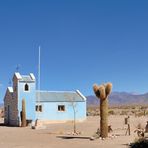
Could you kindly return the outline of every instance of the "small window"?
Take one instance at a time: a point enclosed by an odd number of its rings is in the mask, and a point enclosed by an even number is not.
[[[35,108],[37,112],[42,112],[42,105],[36,105],[36,107]]]
[[[29,85],[27,84],[25,84],[25,89],[23,90],[28,91],[29,91]]]
[[[58,105],[58,111],[65,111],[65,105]]]

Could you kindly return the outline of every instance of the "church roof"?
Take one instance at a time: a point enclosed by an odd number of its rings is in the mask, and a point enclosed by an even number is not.
[[[21,74],[17,72],[14,74],[17,78],[18,79],[22,79],[21,75],[19,75]]]
[[[73,102],[71,101],[78,102],[83,102],[87,99],[85,98],[83,97],[85,96],[80,96],[82,95],[78,93],[80,92],[74,91],[62,91],[64,92],[60,91],[37,91],[36,94],[36,101],[39,102]]]
[[[22,75],[22,79],[19,81],[24,81],[28,82],[29,81],[33,81],[31,77],[30,76],[26,76]]]
[[[29,82],[34,82],[35,81],[35,77],[34,79],[31,75],[22,75],[22,79],[18,81]]]
[[[17,72],[13,75],[21,82],[34,82],[35,81],[35,77],[33,73],[31,73],[28,75],[21,75],[21,74]]]

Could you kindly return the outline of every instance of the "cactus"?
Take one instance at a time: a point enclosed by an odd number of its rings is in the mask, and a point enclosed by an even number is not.
[[[96,96],[99,98],[100,96],[99,86],[96,84],[93,85],[93,89],[94,91]]]
[[[103,101],[106,97],[105,87],[102,85],[99,87],[100,97]]]
[[[23,99],[22,102],[22,121],[21,125],[22,127],[26,127],[26,106],[25,99]]]
[[[112,84],[111,83],[107,83],[105,87],[106,96],[108,97],[110,95],[112,88]]]
[[[108,84],[104,84],[99,86],[96,84],[93,85],[93,88],[94,92],[99,99],[100,97],[100,130],[101,134],[100,134],[102,138],[104,138],[108,137],[108,97],[111,92],[112,86],[112,84],[110,83],[106,83]]]

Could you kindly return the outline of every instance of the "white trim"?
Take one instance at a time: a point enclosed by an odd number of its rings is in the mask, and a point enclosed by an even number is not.
[[[33,73],[30,73],[30,76],[32,80],[35,80],[35,77]]]
[[[86,102],[86,97],[78,90],[76,90],[76,92],[79,96],[80,94],[80,98],[81,96]]]
[[[15,75],[17,78],[18,79],[22,79],[22,75],[21,77],[20,73],[16,72]]]
[[[9,92],[13,93],[11,92],[13,92],[13,88],[12,87],[8,87]]]

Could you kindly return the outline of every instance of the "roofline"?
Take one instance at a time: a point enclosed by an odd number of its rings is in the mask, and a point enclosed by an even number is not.
[[[30,73],[30,77],[33,78],[31,79],[35,81],[35,77],[33,73]]]
[[[20,73],[19,72],[15,72],[13,78],[13,80],[15,76],[17,80],[21,80],[22,78]]]
[[[48,100],[42,101],[43,100],[37,101],[36,99],[36,103],[45,102],[63,102],[61,103],[66,102],[72,102],[67,100],[68,101],[60,101],[54,100],[56,101],[52,100],[54,101],[46,101]],[[80,101],[75,100],[75,102],[86,102],[84,100]]]
[[[7,90],[11,93],[15,92],[13,91],[13,87],[7,87]],[[12,91],[11,92],[11,90],[12,90]]]
[[[19,80],[19,82],[32,83],[36,82],[34,81],[36,80],[25,81],[23,80]]]
[[[7,87],[3,100],[4,101],[5,101],[7,93],[11,94],[11,96],[14,92],[15,91],[11,92],[10,89],[10,88],[14,89],[12,88],[14,87]]]
[[[80,97],[84,99],[84,101],[86,101],[86,97],[78,90],[76,90],[76,92]]]
[[[40,90],[36,90],[36,92],[47,92],[51,93],[51,92],[55,93],[59,92],[63,93],[67,92],[72,93],[76,93],[76,91],[52,91]]]
[[[43,92],[48,93],[73,93],[78,95],[82,100],[75,100],[75,102],[86,102],[86,97],[83,95],[82,94],[79,90],[73,91],[50,91],[40,90],[36,90],[36,93],[45,93]],[[71,100],[36,100],[37,103],[42,102],[71,102]]]

